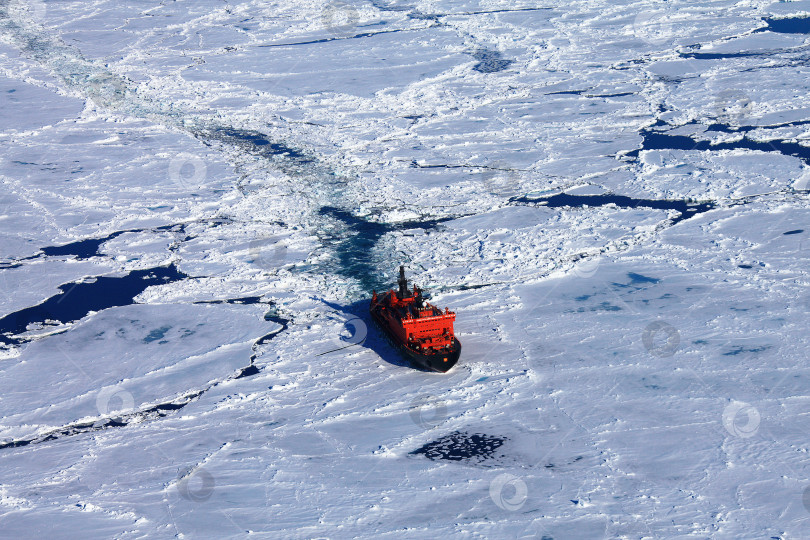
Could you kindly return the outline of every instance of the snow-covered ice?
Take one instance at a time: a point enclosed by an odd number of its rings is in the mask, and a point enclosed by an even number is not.
[[[808,315],[810,311],[810,104],[807,100],[810,1],[505,1],[498,0],[228,1],[0,0],[0,536],[30,538],[353,538],[806,538],[810,520]],[[399,263],[439,306],[455,309],[463,357],[448,374],[430,374],[410,368],[369,324],[366,301],[371,289],[392,286]]]

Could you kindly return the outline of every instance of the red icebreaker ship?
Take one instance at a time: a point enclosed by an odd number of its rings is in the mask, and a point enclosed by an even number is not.
[[[446,309],[442,311],[422,299],[422,291],[415,286],[409,291],[404,273],[404,266],[400,266],[399,291],[390,290],[380,295],[374,291],[370,306],[370,312],[374,321],[384,331],[395,346],[412,362],[425,369],[441,372],[446,372],[457,363],[461,350],[461,345],[454,335],[453,324],[456,314]]]

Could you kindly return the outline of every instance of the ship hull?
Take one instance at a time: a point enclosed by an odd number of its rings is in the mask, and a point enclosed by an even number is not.
[[[411,348],[401,342],[391,330],[385,320],[377,312],[373,303],[370,308],[371,316],[375,323],[386,335],[389,340],[400,352],[403,356],[413,364],[424,369],[437,372],[444,373],[450,369],[458,362],[461,351],[461,343],[455,338],[453,338],[450,350],[426,354]]]

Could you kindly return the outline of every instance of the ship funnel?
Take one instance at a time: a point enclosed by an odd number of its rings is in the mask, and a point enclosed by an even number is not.
[[[400,274],[398,282],[399,286],[399,291],[398,295],[400,299],[405,298],[408,294],[407,280],[405,277],[405,273],[404,266],[400,265]]]

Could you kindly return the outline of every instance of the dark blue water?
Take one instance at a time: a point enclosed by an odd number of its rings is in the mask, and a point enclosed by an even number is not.
[[[470,290],[474,290],[490,286],[490,284],[478,284],[476,285],[460,285],[456,287],[456,290],[465,291]]]
[[[673,224],[713,209],[717,206],[711,202],[697,202],[678,200],[665,200],[641,199],[612,194],[592,195],[573,195],[562,193],[556,195],[544,197],[530,197],[526,196],[510,199],[513,202],[536,205],[541,205],[554,208],[565,207],[601,206],[614,205],[623,208],[636,208],[641,207],[666,210],[676,210],[681,214],[672,220]]]
[[[633,96],[638,95],[634,92],[618,92],[620,93],[609,94],[595,95],[592,97],[599,98],[609,98],[620,97]]]
[[[627,286],[631,286],[639,284],[658,284],[661,280],[657,278],[646,276],[633,272],[627,273],[627,277],[630,278],[630,282],[626,285],[622,284],[614,283],[614,285]]]
[[[133,271],[123,277],[96,277],[94,282],[80,283],[70,283],[59,286],[61,293],[51,297],[40,304],[10,314],[0,319],[0,343],[11,344],[19,344],[21,340],[10,337],[25,332],[28,324],[42,324],[49,320],[65,323],[79,320],[92,311],[99,311],[112,307],[131,305],[134,298],[148,287],[186,279],[188,276],[173,266]]]
[[[252,347],[254,352],[250,358],[250,365],[242,370],[236,378],[240,378],[258,373],[258,369],[253,366],[253,363],[257,357],[256,348],[269,342],[280,334],[288,329],[290,320],[275,313],[273,309],[264,315],[265,321],[273,322],[281,326],[281,327],[261,337],[255,341]]]
[[[638,95],[634,92],[618,92],[620,93],[608,94],[590,94],[585,97],[592,98],[610,98],[632,96]],[[587,90],[571,90],[567,91],[563,91],[551,92],[544,95],[580,95],[584,94]]]
[[[373,289],[384,290],[391,286],[391,278],[386,278],[379,275],[379,268],[390,268],[392,272],[398,270],[398,266],[408,261],[392,260],[381,263],[374,258],[373,249],[382,236],[393,231],[400,231],[417,229],[428,230],[454,218],[440,218],[422,221],[409,221],[392,224],[373,222],[356,216],[347,211],[335,207],[325,206],[320,209],[319,214],[323,216],[329,216],[342,222],[345,226],[340,232],[325,238],[324,243],[332,249],[337,265],[330,266],[329,270],[349,279],[357,279],[368,293]]]
[[[77,260],[83,260],[100,255],[99,248],[103,243],[113,239],[127,231],[119,231],[105,237],[101,238],[80,240],[75,242],[59,246],[52,246],[40,248],[44,255],[49,256],[61,256],[72,255],[76,256]]]
[[[100,251],[103,244],[125,233],[136,233],[169,231],[183,234],[188,224],[182,223],[180,224],[172,224],[149,228],[129,229],[115,232],[103,237],[83,239],[63,245],[42,247],[37,254],[19,259],[19,261],[33,260],[45,256],[74,256],[78,260],[84,260],[103,255]],[[206,223],[211,227],[216,227],[232,221],[226,218],[214,218],[200,221]],[[8,269],[23,266],[20,264],[0,263],[0,269]],[[194,236],[187,235],[180,242],[184,242],[194,239]]]
[[[799,17],[783,18],[767,18],[763,19],[767,24],[767,26],[756,30],[757,32],[768,31],[777,33],[796,34],[810,34],[810,17],[804,16]]]
[[[756,354],[768,350],[772,347],[766,344],[765,346],[747,348],[740,346],[736,346],[732,348],[729,351],[722,353],[725,356],[734,356],[738,355],[742,353],[751,353]]]
[[[339,40],[352,39],[360,39],[372,37],[384,34],[397,33],[409,31],[407,28],[397,28],[393,29],[372,32],[363,32],[357,33],[343,37],[334,36],[299,42],[277,43],[256,45],[260,48],[275,48],[326,43]],[[407,14],[408,18],[417,19],[436,19],[437,17],[433,15],[426,15],[415,11]],[[387,24],[387,20],[379,23],[364,25],[358,25],[357,28],[380,26]]]
[[[413,455],[423,455],[429,459],[434,460],[463,461],[481,462],[494,457],[496,452],[505,442],[508,438],[492,436],[485,434],[456,431],[429,443],[409,453]]]
[[[58,428],[36,437],[7,441],[0,444],[0,450],[8,448],[16,448],[55,440],[65,437],[90,432],[125,426],[131,423],[141,423],[148,420],[158,419],[180,410],[190,403],[196,400],[209,390],[219,385],[222,381],[217,381],[200,390],[192,391],[175,400],[155,405],[148,408],[119,415],[87,422],[79,422]],[[256,347],[268,342],[288,328],[289,320],[279,316],[267,314],[264,319],[280,324],[281,328],[265,335],[258,339],[253,345],[254,352]],[[249,365],[241,369],[225,380],[240,379],[258,374],[261,370],[253,364],[256,357],[255,353],[251,356]]]
[[[743,52],[721,53],[712,53],[690,52],[680,52],[680,57],[685,58],[703,60],[725,59],[758,56],[766,56],[772,53],[762,52]]]
[[[260,372],[259,368],[252,364],[241,369],[239,373],[233,379],[239,379],[249,377],[257,374]]]
[[[165,336],[168,331],[173,327],[170,326],[164,326],[159,328],[151,330],[147,336],[142,339],[143,343],[151,343],[155,341],[162,340]],[[161,341],[161,343],[166,343],[166,341]]]
[[[486,49],[479,49],[471,54],[478,62],[473,68],[473,70],[483,73],[493,73],[505,70],[514,62],[513,60],[503,59],[500,52]]]
[[[40,253],[18,260],[24,261],[36,259],[42,256],[75,256],[77,260],[83,260],[102,255],[99,251],[102,244],[119,236],[127,232],[141,232],[137,230],[130,231],[118,231],[102,238],[93,238],[85,239],[58,246],[48,246],[40,248]],[[14,266],[0,267],[1,268],[9,268]]]
[[[204,301],[197,301],[193,304],[231,304],[250,305],[264,303],[273,303],[260,297],[256,296],[254,297],[246,297],[231,299],[227,299]]]
[[[763,32],[770,32],[788,34],[810,34],[810,17],[800,16],[801,17],[779,18],[763,18],[766,26],[756,29],[754,33]],[[680,52],[679,54],[682,58],[686,58],[702,60],[710,60],[739,58],[763,56],[770,56],[776,53],[790,51],[778,50],[773,51],[747,51],[720,53],[700,52]]]
[[[145,409],[116,416],[88,422],[80,422],[71,424],[58,428],[36,437],[7,441],[0,444],[0,449],[24,447],[30,445],[56,440],[68,436],[125,426],[133,422],[140,423],[146,420],[161,418],[181,409],[201,396],[207,389],[188,394],[174,401],[160,404]]]
[[[314,163],[315,159],[301,150],[292,147],[282,142],[270,140],[267,135],[257,131],[236,129],[227,127],[221,127],[196,134],[203,139],[213,139],[228,144],[239,147],[253,155],[266,158],[283,157],[302,165]]]
[[[752,140],[745,136],[740,140],[732,142],[724,142],[712,143],[706,140],[700,140],[684,135],[673,135],[652,129],[644,129],[639,132],[643,138],[641,149],[646,150],[665,150],[669,149],[682,150],[715,151],[719,150],[740,149],[756,150],[764,152],[776,152],[785,155],[799,158],[806,163],[810,164],[810,146],[804,146],[796,142],[776,140],[765,142]],[[626,155],[632,157],[638,157],[638,149]],[[751,131],[745,128],[738,131]]]

